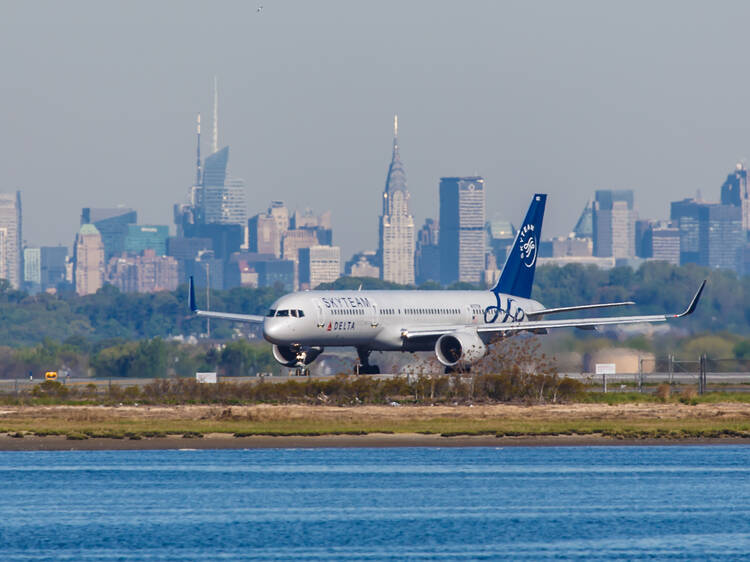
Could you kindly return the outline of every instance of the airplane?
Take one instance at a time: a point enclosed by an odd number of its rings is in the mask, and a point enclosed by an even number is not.
[[[705,286],[704,280],[686,310],[677,314],[556,319],[546,318],[561,313],[634,305],[632,301],[547,308],[531,297],[547,194],[535,194],[496,285],[490,290],[455,291],[451,290],[315,290],[290,293],[275,301],[265,316],[201,310],[197,308],[193,277],[189,284],[189,305],[192,313],[200,317],[263,324],[263,337],[273,345],[273,357],[282,365],[309,374],[309,367],[327,347],[354,347],[358,355],[357,374],[379,374],[379,367],[369,362],[371,351],[390,351],[413,352],[433,351],[447,372],[466,370],[487,353],[489,345],[503,338],[525,332],[545,334],[549,329],[571,327],[592,331],[598,326],[661,322],[693,314]]]

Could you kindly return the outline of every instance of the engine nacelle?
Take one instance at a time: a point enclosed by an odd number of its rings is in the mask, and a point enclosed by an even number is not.
[[[456,365],[460,362],[465,363],[470,363],[479,359],[487,353],[487,347],[475,330],[466,330],[445,334],[438,339],[435,346],[435,353],[440,363],[448,367],[452,367]]]
[[[324,351],[324,347],[285,346],[273,345],[273,354],[276,361],[282,365],[289,367],[303,367],[310,364]]]

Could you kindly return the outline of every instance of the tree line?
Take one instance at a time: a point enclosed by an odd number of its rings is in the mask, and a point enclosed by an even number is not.
[[[680,322],[680,328],[690,333],[723,331],[750,335],[750,276],[739,278],[731,272],[707,269],[692,265],[677,267],[661,262],[647,262],[635,271],[629,268],[599,269],[594,266],[568,265],[563,267],[545,266],[538,267],[532,296],[548,307],[635,299],[637,304],[625,312],[638,314],[678,312],[684,309],[702,280],[709,279],[702,301],[694,315]],[[32,347],[44,341],[75,342],[82,340],[95,343],[118,339],[127,341],[199,334],[205,331],[205,320],[195,318],[188,311],[186,286],[175,291],[145,294],[123,293],[111,286],[106,286],[95,294],[81,297],[71,293],[30,295],[13,289],[6,282],[0,281],[0,341],[10,347]],[[263,315],[273,302],[285,292],[279,287],[266,288],[236,288],[224,291],[211,291],[211,309]],[[409,288],[375,279],[345,277],[320,288],[344,289],[392,289]],[[234,333],[234,326],[228,322],[212,322],[212,335],[219,340],[229,339]],[[473,287],[461,282],[448,288],[465,289]],[[436,289],[441,287],[432,282],[420,288]],[[205,302],[205,294],[198,292],[199,304]]]
[[[273,358],[270,346],[261,342],[252,342],[240,339],[217,345],[204,342],[196,345],[164,340],[156,338],[129,341],[120,339],[104,340],[91,344],[84,339],[71,338],[62,343],[48,339],[36,345],[22,348],[0,347],[0,378],[11,379],[41,378],[46,371],[57,371],[60,377],[124,377],[141,378],[194,377],[196,372],[216,372],[226,377],[254,376],[258,373],[279,373],[279,366]]]

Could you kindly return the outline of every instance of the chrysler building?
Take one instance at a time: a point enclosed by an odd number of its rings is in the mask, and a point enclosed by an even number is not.
[[[408,209],[409,194],[406,187],[406,176],[400,157],[398,143],[398,117],[394,116],[394,134],[392,160],[389,168],[383,195],[383,212],[380,218],[379,231],[379,248],[382,261],[381,279],[400,284],[415,284],[414,265],[415,237],[414,220]]]

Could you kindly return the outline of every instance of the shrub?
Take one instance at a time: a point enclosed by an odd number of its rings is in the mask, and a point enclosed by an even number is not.
[[[655,394],[662,402],[666,402],[670,397],[671,389],[670,385],[666,383],[661,383],[657,388]]]

